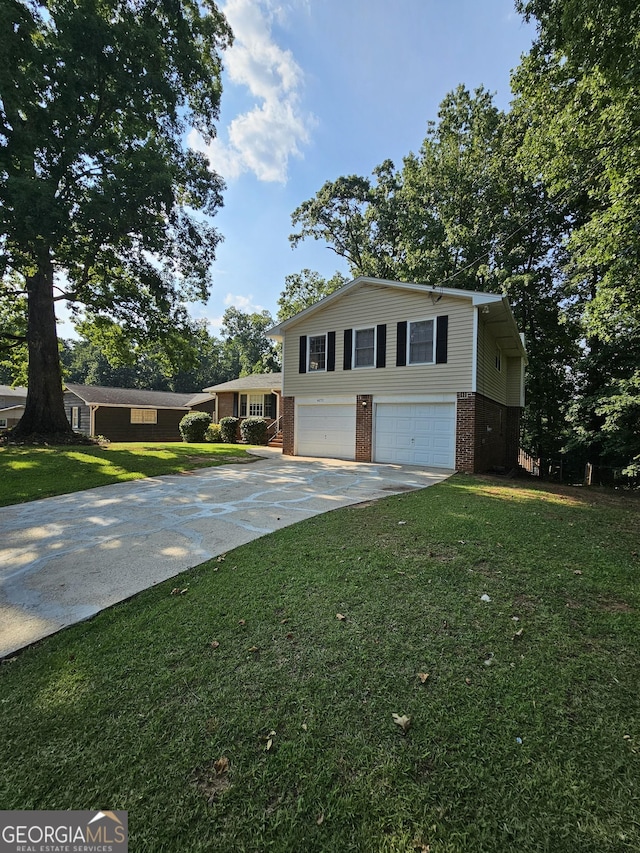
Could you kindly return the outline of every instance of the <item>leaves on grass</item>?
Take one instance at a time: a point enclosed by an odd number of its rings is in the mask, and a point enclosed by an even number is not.
[[[324,814],[322,813],[317,817],[316,822],[317,826],[321,826],[324,821]]]
[[[215,640],[212,640],[210,644],[211,648],[215,649],[219,648],[220,644],[219,641]]]
[[[208,805],[213,805],[216,800],[230,787],[230,782],[228,777],[229,767],[229,761],[225,756],[221,756],[220,758],[208,765],[193,771],[190,778],[191,784],[195,787],[206,797]]]
[[[518,641],[522,639],[523,635],[523,628],[520,628],[513,636],[513,640],[517,642]]]
[[[422,684],[425,684],[429,677],[429,673],[424,672],[420,672],[416,674]]]
[[[226,558],[226,554],[221,554],[216,558],[217,562],[224,562]]]
[[[276,731],[272,729],[267,736],[266,744],[265,747],[265,751],[270,751],[273,745],[273,739],[274,739],[276,735]]]
[[[253,646],[248,649],[248,652],[255,653],[259,651],[259,647],[255,646]]]
[[[226,756],[222,756],[214,762],[214,768],[217,774],[222,774],[228,772],[229,768],[229,761]]]
[[[342,622],[346,621],[347,619],[347,617],[340,613],[337,613],[336,615],[336,619]]]
[[[170,594],[175,596],[178,595],[183,595],[187,593],[188,592],[188,588],[183,588],[181,589],[176,587],[172,589]]]
[[[395,713],[392,713],[393,722],[398,726],[399,726],[404,734],[408,731],[411,721],[410,717],[403,715],[401,716]]]
[[[246,620],[245,619],[241,619],[238,621],[238,625],[243,626],[246,624]]]
[[[480,598],[481,601],[486,602],[491,602],[491,599],[488,594],[484,593]]]

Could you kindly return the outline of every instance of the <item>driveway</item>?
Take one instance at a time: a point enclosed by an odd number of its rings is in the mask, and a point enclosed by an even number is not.
[[[113,604],[240,545],[298,521],[341,507],[431,485],[448,477],[450,472],[393,465],[285,457],[265,449],[255,462],[203,469],[193,472],[111,485],[0,509],[0,658],[65,627],[87,618]]]

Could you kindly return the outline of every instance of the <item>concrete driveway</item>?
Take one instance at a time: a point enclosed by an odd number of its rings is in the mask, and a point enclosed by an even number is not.
[[[244,543],[301,520],[340,507],[431,485],[448,477],[450,472],[403,466],[286,457],[265,449],[255,462],[203,469],[188,473],[117,484],[0,509],[0,658],[64,627],[87,618],[117,602]]]

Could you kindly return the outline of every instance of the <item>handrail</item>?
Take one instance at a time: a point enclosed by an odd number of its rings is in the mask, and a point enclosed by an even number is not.
[[[281,431],[282,414],[277,419],[272,422],[267,428],[267,432],[270,437],[277,435]]]

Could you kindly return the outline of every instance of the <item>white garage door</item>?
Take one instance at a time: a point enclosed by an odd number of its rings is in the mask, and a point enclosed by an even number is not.
[[[355,401],[349,405],[336,404],[301,405],[296,408],[297,455],[347,459],[352,461],[355,457]]]
[[[421,465],[439,468],[453,469],[455,464],[455,404],[451,403],[422,404],[385,404],[376,405],[374,460],[380,462]]]

